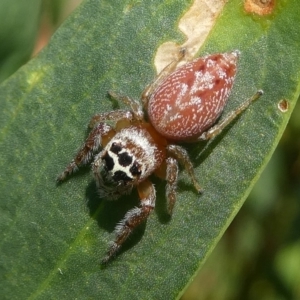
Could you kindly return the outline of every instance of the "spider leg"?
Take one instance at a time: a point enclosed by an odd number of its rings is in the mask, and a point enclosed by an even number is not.
[[[113,98],[124,103],[126,105],[130,107],[133,115],[136,120],[139,121],[143,121],[144,119],[144,114],[143,109],[140,103],[130,98],[131,97],[121,95],[112,91],[108,91],[109,95]]]
[[[245,101],[235,110],[230,113],[226,116],[225,116],[223,120],[215,125],[205,132],[201,134],[201,135],[198,139],[199,141],[208,140],[215,137],[216,136],[229,124],[238,116],[244,111],[247,109],[250,104],[256,100],[263,94],[263,90],[258,90],[253,96]]]
[[[108,125],[104,123],[99,123],[89,134],[84,144],[70,164],[68,164],[64,171],[56,178],[58,183],[64,180],[69,175],[76,171],[81,165],[84,165],[90,162],[95,152],[99,150],[103,143],[103,139],[114,133],[114,130]]]
[[[176,192],[178,177],[178,164],[177,160],[172,157],[168,157],[166,161],[167,165],[166,172],[166,178],[167,182],[166,189],[167,209],[169,214],[171,215],[173,210],[174,205],[176,201]]]
[[[175,59],[165,67],[162,70],[150,84],[146,87],[141,96],[141,99],[144,107],[147,107],[147,104],[152,94],[155,90],[169,74],[173,72],[176,68],[179,62],[183,60],[185,57],[186,52],[185,48],[181,48],[179,52],[179,56]]]
[[[169,154],[177,159],[181,163],[182,163],[190,177],[192,181],[194,186],[198,192],[199,193],[203,192],[195,176],[193,166],[191,162],[187,152],[183,147],[176,145],[171,144],[173,145],[167,145],[167,150]]]
[[[103,181],[103,179],[100,172],[103,165],[102,157],[104,152],[103,150],[98,154],[96,155],[93,163],[92,164],[92,169],[93,173],[96,183],[98,190],[99,190],[104,186]]]
[[[114,256],[131,233],[136,227],[147,219],[149,215],[153,210],[155,206],[156,195],[154,186],[149,180],[145,180],[137,186],[138,190],[141,201],[139,207],[134,208],[127,212],[124,218],[117,226],[115,230],[116,236],[115,240],[112,243],[108,251],[106,256],[101,263],[105,264]]]
[[[122,119],[130,121],[134,120],[133,119],[133,117],[132,112],[123,110],[117,110],[109,112],[94,115],[91,119],[89,125],[90,128],[94,128],[97,125],[102,122],[109,121],[117,121]]]

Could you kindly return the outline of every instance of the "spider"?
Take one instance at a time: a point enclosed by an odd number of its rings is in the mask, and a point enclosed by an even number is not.
[[[202,190],[195,176],[192,163],[186,150],[177,143],[182,142],[194,142],[207,140],[216,136],[235,118],[262,94],[261,90],[230,113],[219,123],[215,124],[222,112],[226,103],[233,85],[236,73],[239,50],[230,52],[208,55],[187,63],[180,67],[176,68],[184,56],[184,51],[180,52],[180,57],[169,64],[144,91],[141,96],[142,104],[126,96],[121,96],[113,92],[108,92],[111,96],[125,103],[131,109],[125,110],[118,110],[97,114],[92,117],[89,126],[91,130],[84,144],[75,157],[57,179],[57,183],[62,181],[81,166],[91,163],[92,170],[100,196],[112,199],[131,192],[133,187],[137,188],[140,200],[140,205],[128,211],[123,219],[115,228],[115,239],[111,244],[105,257],[102,261],[103,265],[114,257],[124,242],[135,228],[141,223],[146,220],[155,207],[156,193],[154,186],[149,179],[150,174],[154,174],[166,180],[166,195],[168,212],[171,216],[176,199],[176,192],[178,177],[178,162],[182,164],[187,172],[197,192],[201,194]],[[115,123],[114,127],[105,123],[107,120]]]

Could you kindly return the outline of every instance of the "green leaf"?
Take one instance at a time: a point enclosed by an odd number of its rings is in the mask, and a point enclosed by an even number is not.
[[[136,230],[115,260],[106,269],[101,269],[99,263],[107,248],[107,242],[113,238],[112,230],[128,210],[139,203],[136,191],[114,203],[98,199],[92,175],[85,169],[57,188],[55,178],[71,159],[87,134],[87,125],[92,115],[98,112],[110,111],[114,106],[107,94],[107,90],[114,90],[137,99],[144,88],[156,76],[152,62],[158,47],[164,42],[172,40],[181,44],[185,40],[176,25],[191,3],[183,4],[183,1],[129,1],[125,2],[89,0],[84,2],[54,35],[48,47],[39,55],[0,86],[1,107],[0,116],[0,164],[2,172],[0,179],[0,251],[1,279],[0,287],[2,299],[172,299],[178,297],[209,254],[243,203],[277,145],[299,95],[299,74],[300,70],[299,37],[295,24],[300,23],[296,0],[280,1],[271,17],[259,17],[245,14],[239,0],[228,1],[199,54],[239,49],[242,53],[235,85],[224,114],[230,111],[260,88],[266,93],[217,138],[205,144],[187,145],[195,168],[195,172],[204,189],[204,195],[197,195],[185,172],[181,172],[176,207],[171,221],[166,215],[164,193],[165,183],[154,178],[157,190],[157,207],[145,225]],[[281,99],[288,99],[289,107],[285,114],[277,108]]]
[[[41,6],[41,0],[29,0],[25,1],[11,0],[1,0],[0,5],[0,18],[1,22],[0,33],[0,39],[1,43],[0,50],[0,82],[1,82],[16,71],[21,65],[27,62],[32,52],[36,37],[40,14]]]

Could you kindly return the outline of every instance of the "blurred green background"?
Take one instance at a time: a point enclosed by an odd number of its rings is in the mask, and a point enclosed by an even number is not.
[[[217,299],[300,299],[300,172],[300,106],[299,101],[280,143],[271,160],[244,205],[199,273],[194,279],[181,298],[183,300]],[[8,77],[45,46],[54,32],[73,9],[79,4],[82,0],[46,0],[41,2],[37,0],[30,0],[26,5],[29,10],[31,4],[36,10],[28,19],[28,32],[35,32],[34,36],[25,34],[19,41],[6,42],[6,33],[9,28],[2,28],[0,35],[0,82]],[[9,16],[7,11],[2,11],[1,15]],[[9,0],[0,0],[6,2],[9,6]],[[18,51],[19,47],[23,47],[23,51]],[[33,25],[37,30],[32,30]]]

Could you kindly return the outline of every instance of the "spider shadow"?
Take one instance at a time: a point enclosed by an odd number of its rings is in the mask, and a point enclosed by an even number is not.
[[[106,231],[110,233],[114,232],[115,228],[124,218],[127,212],[135,207],[139,206],[140,202],[135,188],[130,194],[121,196],[119,199],[113,200],[102,198],[99,197],[95,181],[91,181],[86,190],[86,198],[87,200],[86,205],[89,211],[90,216],[96,221],[99,227]],[[138,226],[137,226],[129,236],[120,249],[117,254],[118,256],[135,246],[142,238],[144,234],[146,227],[147,222],[143,222]],[[116,237],[112,234],[110,239],[112,240]],[[103,252],[103,257],[105,254]],[[108,250],[108,244],[107,247]]]
[[[171,216],[167,211],[166,187],[166,181],[154,176],[151,177],[151,181],[155,186],[156,191],[156,195],[155,212],[156,214],[160,223],[162,224],[166,224],[170,222],[172,218],[172,214]],[[175,205],[176,207],[176,202]]]
[[[115,228],[124,218],[127,212],[135,207],[138,207],[140,203],[139,197],[136,189],[134,187],[130,194],[121,196],[119,199],[113,200],[102,198],[99,197],[97,190],[96,181],[91,181],[86,189],[86,206],[90,215],[97,223],[100,228],[110,233],[114,232]],[[157,215],[160,223],[168,223],[172,217],[167,212],[166,207],[167,203],[165,197],[165,182],[164,182],[157,178],[153,179],[157,192],[157,198],[154,211]],[[127,240],[125,241],[117,255],[118,256],[130,249],[140,242],[145,232],[147,224],[147,220],[146,220],[137,226],[129,236]],[[112,241],[115,237],[112,233],[111,239]]]
[[[230,130],[238,120],[240,116],[238,116],[227,126],[222,130],[222,132],[212,139],[204,141],[200,141],[195,144],[185,144],[184,146],[187,150],[191,157],[193,163],[196,168],[200,165],[209,157],[216,147],[229,132]]]

